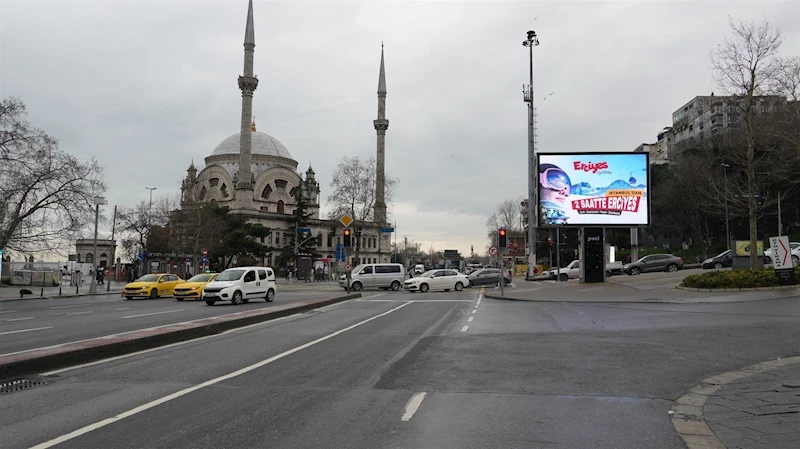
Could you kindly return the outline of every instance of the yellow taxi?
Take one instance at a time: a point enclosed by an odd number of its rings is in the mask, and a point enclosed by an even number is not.
[[[185,282],[177,285],[174,289],[173,295],[177,301],[182,301],[185,299],[200,299],[202,295],[203,290],[207,283],[212,282],[216,277],[218,273],[201,273],[192,277]]]
[[[135,281],[126,285],[123,289],[122,294],[125,298],[129,300],[135,297],[147,297],[154,299],[164,295],[173,295],[173,288],[177,285],[185,281],[178,276],[171,274],[146,274]]]

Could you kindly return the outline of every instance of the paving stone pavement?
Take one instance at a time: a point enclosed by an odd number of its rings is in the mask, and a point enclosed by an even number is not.
[[[704,407],[703,412],[705,422],[728,449],[800,449],[800,363],[787,366],[763,372],[729,383],[710,396]]]

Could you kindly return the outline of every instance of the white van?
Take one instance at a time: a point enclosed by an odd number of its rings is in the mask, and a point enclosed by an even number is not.
[[[208,305],[213,305],[218,301],[230,301],[235,305],[246,303],[252,299],[265,299],[267,303],[274,301],[276,292],[275,275],[273,269],[268,267],[238,267],[227,269],[220,273],[213,282],[207,283],[203,291],[202,298]]]
[[[394,292],[400,290],[405,279],[405,271],[402,264],[394,263],[387,263],[383,264],[378,263],[374,264],[364,264],[354,267],[351,273],[351,291],[358,291],[368,288],[376,288],[385,290],[392,289]],[[339,281],[339,286],[347,290],[347,280],[346,275],[341,275]]]
[[[414,269],[414,274],[415,276],[421,274],[426,271],[424,265],[422,264],[417,264]]]

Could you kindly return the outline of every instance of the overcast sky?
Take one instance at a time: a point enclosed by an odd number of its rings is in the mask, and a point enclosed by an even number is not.
[[[385,41],[387,89],[387,173],[399,179],[393,211],[400,241],[406,235],[426,248],[486,251],[485,221],[499,201],[524,195],[527,188],[527,115],[521,92],[528,74],[528,51],[521,44],[528,29],[536,30],[541,43],[535,50],[535,98],[538,110],[539,151],[631,151],[640,144],[654,142],[660,129],[671,124],[671,113],[696,95],[707,95],[713,90],[707,55],[728,33],[728,17],[759,20],[764,16],[784,32],[783,54],[800,54],[800,0],[773,2],[670,1],[586,2],[327,2],[254,0],[255,70],[260,82],[253,101],[258,130],[277,137],[289,150],[303,171],[312,163],[326,200],[333,169],[343,155],[375,155],[376,94],[381,41]],[[110,205],[130,205],[148,197],[147,185],[160,194],[177,192],[191,159],[199,166],[221,140],[239,130],[241,95],[236,82],[242,68],[247,0],[0,0],[0,97],[20,96],[28,105],[30,121],[59,139],[62,148],[84,159],[94,155],[105,167]]]

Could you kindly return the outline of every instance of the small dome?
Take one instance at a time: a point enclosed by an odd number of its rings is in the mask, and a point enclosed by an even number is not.
[[[283,144],[275,138],[265,133],[255,131],[251,131],[252,141],[252,154],[258,154],[281,157],[289,159],[293,159],[291,155]],[[236,133],[223,140],[213,151],[211,156],[226,154],[240,154],[240,133]]]

